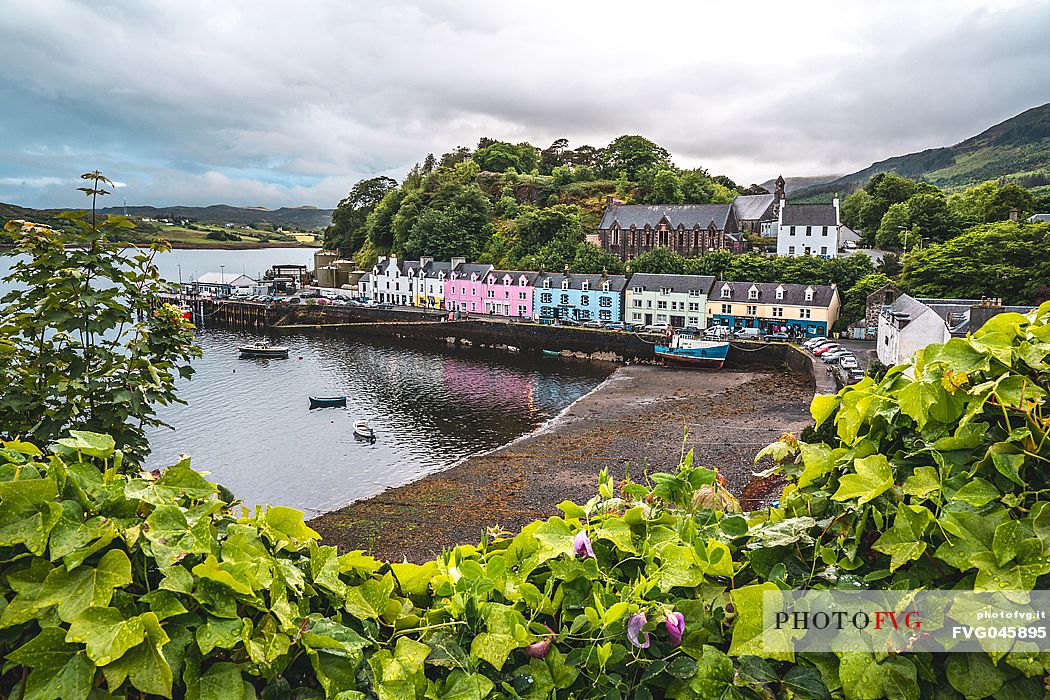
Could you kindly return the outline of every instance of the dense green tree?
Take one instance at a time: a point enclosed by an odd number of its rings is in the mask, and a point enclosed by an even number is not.
[[[1024,219],[1034,213],[1034,199],[1030,192],[1016,183],[1007,183],[1001,186],[990,201],[984,217],[984,221],[991,222],[1008,220],[1012,210],[1017,209],[1019,219]]]
[[[891,172],[885,172],[874,175],[865,188],[874,199],[885,205],[885,209],[892,204],[905,202],[918,191],[918,183],[913,180],[903,177]]]
[[[406,195],[404,188],[396,188],[387,192],[366,217],[365,228],[369,239],[379,248],[388,250],[392,247],[396,250],[401,247],[394,241],[393,221],[397,214]]]
[[[540,151],[529,143],[513,144],[501,141],[497,141],[476,150],[472,157],[482,171],[504,172],[512,168],[519,173],[530,173],[537,169],[540,163]]]
[[[847,287],[843,299],[843,303],[840,313],[840,320],[843,326],[848,326],[864,317],[866,313],[867,298],[870,294],[891,282],[890,278],[880,272],[873,272],[856,281],[856,283]]]
[[[624,135],[614,139],[604,151],[604,168],[608,176],[614,176],[618,173],[624,172],[629,180],[636,180],[644,168],[666,168],[671,166],[670,152],[646,138],[636,135]]]
[[[721,279],[731,267],[734,256],[729,250],[715,250],[700,256],[686,259],[684,269],[685,274],[710,275]]]
[[[668,248],[658,247],[635,258],[628,263],[631,273],[680,274],[685,272],[685,258]]]
[[[621,274],[623,270],[623,263],[619,257],[608,252],[598,246],[588,242],[582,242],[577,245],[573,259],[570,264],[570,269],[575,272],[585,274],[596,274],[606,270],[611,274]]]
[[[931,241],[943,241],[956,235],[960,232],[960,226],[958,220],[950,210],[944,195],[939,192],[935,194],[929,193],[919,193],[912,196],[907,202],[908,220],[908,227],[917,229],[919,236]]]
[[[535,254],[552,240],[556,238],[578,242],[584,238],[581,210],[573,205],[556,205],[546,208],[524,207],[515,219],[519,242],[516,257],[521,258],[528,254]],[[568,263],[571,259],[574,253],[566,253]]]
[[[360,248],[367,235],[366,221],[369,213],[397,184],[392,178],[381,176],[358,181],[345,198],[340,201],[333,213],[331,225],[326,228],[324,235],[324,244],[326,248],[335,249],[345,256],[350,256]]]
[[[875,241],[879,248],[886,248],[899,249],[902,243],[901,232],[910,226],[908,206],[905,201],[891,205],[881,219]]]
[[[656,171],[652,178],[651,189],[646,198],[647,203],[674,204],[684,204],[684,197],[679,177],[673,170],[665,168]]]
[[[827,280],[821,283],[830,283],[835,284],[842,290],[848,289],[857,284],[859,280],[873,273],[876,269],[869,255],[859,254],[841,256],[824,261],[821,279]]]
[[[864,188],[850,194],[843,199],[840,208],[840,215],[842,223],[856,230],[867,233],[871,215],[868,211],[875,206],[874,199]],[[876,229],[871,229],[872,233]]]
[[[736,281],[770,282],[776,280],[778,265],[775,258],[769,258],[753,253],[746,253],[742,255],[735,256],[726,274],[727,280]]]
[[[574,232],[569,229],[561,231],[540,248],[536,256],[537,260],[546,270],[562,270],[567,266],[571,267],[580,246],[585,244],[582,233]]]
[[[1039,289],[1050,277],[1050,223],[1029,224],[1007,221],[979,226],[946,242],[918,251],[911,252],[905,257],[902,281],[908,292],[917,296],[960,298],[1000,297],[1008,304],[1028,304],[1039,300]]]
[[[139,465],[149,452],[145,429],[167,425],[157,417],[157,406],[178,402],[176,380],[192,376],[191,360],[201,354],[194,344],[193,327],[178,308],[162,303],[157,294],[166,288],[154,263],[155,255],[171,247],[160,243],[141,251],[111,240],[134,226],[130,219],[115,216],[97,217],[94,202],[112,183],[96,171],[81,177],[90,182],[80,189],[93,198],[91,212],[62,215],[72,226],[64,231],[22,221],[9,221],[0,232],[0,241],[13,246],[8,254],[17,254],[3,283],[7,290],[0,301],[0,440],[30,439],[44,445],[65,437],[69,430],[106,431],[126,446],[129,463]],[[22,519],[14,514],[14,496],[4,495],[8,523]],[[34,521],[25,515],[27,527]]]
[[[483,232],[487,224],[483,217],[478,216],[478,212],[452,206],[442,209],[427,209],[418,216],[405,243],[405,258],[417,258],[421,256],[430,256],[440,259],[447,260],[455,256],[464,256],[472,260],[477,258],[483,248]]]

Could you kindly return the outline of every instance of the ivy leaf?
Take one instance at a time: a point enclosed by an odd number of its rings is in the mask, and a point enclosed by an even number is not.
[[[1018,473],[1024,462],[1024,456],[1017,446],[1004,442],[992,444],[988,449],[987,456],[991,458],[992,463],[995,469],[1015,483],[1023,487],[1024,483]]]
[[[214,648],[233,649],[241,640],[241,633],[243,625],[241,618],[224,619],[208,616],[206,622],[196,628],[195,635],[197,644],[202,654],[209,655]]]
[[[574,556],[573,535],[567,523],[561,517],[551,517],[534,531],[534,537],[541,544],[536,554],[537,564],[541,564],[551,559],[564,555]]]
[[[371,642],[363,637],[352,629],[331,619],[323,617],[319,614],[312,614],[309,619],[309,624],[302,636],[302,643],[309,648],[315,649],[342,656],[358,656],[364,648],[370,646]]]
[[[145,633],[145,640],[126,653],[119,659],[103,667],[103,671],[110,688],[117,689],[126,680],[143,693],[160,695],[170,699],[172,689],[173,677],[171,668],[162,652],[162,648],[169,640],[153,613],[146,613],[141,616]]]
[[[793,667],[787,672],[782,680],[783,687],[800,700],[831,700],[831,695],[820,674],[817,670],[811,667],[798,665]]]
[[[115,439],[109,435],[85,431],[69,430],[68,437],[57,440],[57,444],[62,446],[73,452],[79,452],[87,456],[104,459],[111,457],[115,450]]]
[[[174,504],[158,505],[146,520],[144,534],[151,544],[152,552],[161,568],[171,567],[188,554],[200,554],[205,555],[213,553],[214,537],[211,522],[208,518],[200,518],[191,527],[182,509]]]
[[[868,502],[880,495],[894,485],[892,469],[886,457],[881,454],[875,454],[854,461],[855,474],[848,474],[840,478],[838,489],[832,498],[838,501],[842,501],[856,498],[858,506]]]
[[[745,586],[732,591],[732,599],[737,615],[733,626],[731,643],[728,652],[729,656],[755,656],[763,658],[787,661],[794,661],[793,642],[790,630],[766,630],[763,613],[765,595],[769,593],[780,595],[778,587],[774,583],[766,582],[761,584]],[[774,635],[781,638],[773,642],[784,651],[766,650],[765,640]]]
[[[145,628],[142,619],[137,617],[126,619],[121,611],[111,607],[94,607],[86,610],[73,620],[66,636],[66,641],[84,643],[86,647],[87,654],[97,666],[103,666],[119,658],[126,652],[143,641],[145,637]]]
[[[1003,675],[986,654],[973,653],[950,654],[946,664],[945,671],[948,680],[952,687],[969,699],[985,698],[990,697],[1002,687],[1004,680]]]
[[[940,478],[936,469],[930,466],[922,466],[916,468],[911,476],[907,477],[902,485],[902,489],[905,494],[916,496],[922,498],[926,498],[937,491],[941,488]]]
[[[822,443],[815,444],[801,443],[799,445],[804,466],[803,470],[798,479],[798,488],[805,488],[814,483],[830,471],[834,464],[833,451],[831,447]]]
[[[928,544],[922,539],[925,531],[933,518],[932,513],[923,506],[902,505],[898,508],[893,528],[885,532],[873,545],[873,549],[891,556],[890,572],[894,571],[910,561],[918,559],[926,550]]]
[[[996,487],[986,480],[976,476],[975,478],[965,484],[951,496],[950,500],[960,500],[969,504],[975,507],[981,507],[998,498],[1002,495]]]
[[[71,622],[90,607],[105,607],[109,605],[115,589],[130,585],[133,581],[130,560],[122,550],[113,549],[106,552],[95,567],[81,566],[69,573],[62,567],[52,570],[42,585],[37,603],[37,609],[43,609],[54,605],[58,605],[58,615],[63,621]]]
[[[810,414],[818,427],[833,414],[838,407],[841,399],[836,395],[817,395],[812,400],[810,406]]]
[[[971,511],[960,512],[945,511],[938,521],[941,527],[952,537],[938,547],[935,556],[961,571],[965,571],[973,567],[973,557],[987,551],[994,562],[994,557],[991,553],[995,528],[1010,517],[1005,510],[998,510],[990,513],[979,514]]]
[[[481,674],[475,673],[468,673],[460,669],[456,669],[451,672],[445,682],[438,696],[439,700],[481,700],[487,697],[495,686],[488,678]]]
[[[198,700],[233,700],[245,697],[243,677],[241,667],[236,664],[228,662],[220,662],[211,665],[207,671],[200,676]]]
[[[57,485],[53,478],[36,478],[0,482],[0,546],[11,546],[22,544],[33,554],[43,555],[51,531],[59,521],[63,513],[62,506],[55,502],[58,495]]]
[[[96,668],[79,646],[65,641],[63,630],[53,627],[46,627],[35,637],[8,655],[8,659],[13,663],[33,669],[26,682],[24,700],[77,700],[86,699],[91,691]]]

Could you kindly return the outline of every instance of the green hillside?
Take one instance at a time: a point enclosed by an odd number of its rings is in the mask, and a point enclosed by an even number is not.
[[[795,201],[823,200],[833,193],[846,194],[860,188],[874,175],[881,172],[891,172],[916,180],[928,182],[948,191],[956,191],[987,180],[1003,178],[1029,188],[1036,195],[1050,193],[1050,102],[1021,113],[953,146],[932,149],[886,159],[857,172],[823,184],[798,190]]]

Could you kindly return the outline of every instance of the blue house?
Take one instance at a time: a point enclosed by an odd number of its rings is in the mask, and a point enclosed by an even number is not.
[[[598,320],[606,322],[620,322],[623,318],[623,297],[627,279],[623,275],[595,274],[576,274],[565,271],[561,273],[550,273],[542,270],[535,275],[533,310],[535,320],[550,321],[557,319],[569,319],[577,321]]]

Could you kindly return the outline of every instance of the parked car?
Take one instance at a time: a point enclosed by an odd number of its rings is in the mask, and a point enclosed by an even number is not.
[[[651,333],[666,334],[668,330],[668,326],[664,325],[646,325],[641,328],[642,332]]]
[[[841,348],[837,348],[821,355],[820,358],[826,364],[836,363],[841,358],[852,354],[848,350]]]
[[[802,343],[803,347],[807,349],[811,349],[817,345],[823,343],[828,342],[827,338],[823,336],[819,336],[808,339]]]
[[[816,356],[820,356],[826,353],[839,348],[840,346],[836,343],[828,343],[820,346],[813,350],[813,354]]]
[[[733,334],[734,337],[744,339],[757,339],[759,332],[759,328],[742,328],[736,330]]]
[[[858,369],[859,365],[856,357],[852,355],[847,355],[839,358],[839,364],[842,368],[847,370]]]
[[[810,352],[815,353],[819,350],[826,348],[834,347],[838,347],[838,344],[833,341],[826,340],[819,343],[813,345],[808,348]]]
[[[557,319],[556,324],[559,325],[573,327],[578,327],[582,324],[574,319],[564,318],[560,318],[562,319]]]
[[[301,299],[300,297],[296,296],[291,296],[293,297],[289,297],[285,300],[287,303],[294,304],[300,304],[302,300]]]
[[[790,336],[785,333],[775,332],[777,333],[771,333],[766,335],[765,338],[767,341],[786,342],[790,340]]]
[[[676,333],[680,334],[695,335],[699,335],[702,330],[694,326],[685,326],[674,330]]]
[[[605,325],[605,329],[609,330],[624,331],[628,330],[628,326],[626,324],[618,322],[613,322]]]
[[[602,328],[603,326],[602,322],[598,320],[589,320],[582,323],[582,327],[587,328]]]

